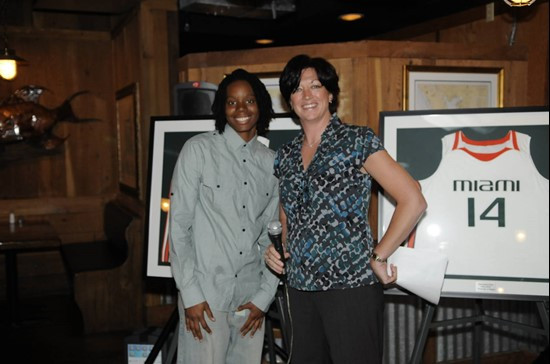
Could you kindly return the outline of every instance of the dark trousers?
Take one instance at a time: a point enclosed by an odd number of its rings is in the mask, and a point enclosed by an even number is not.
[[[384,301],[383,289],[381,283],[368,286],[349,289],[307,292],[289,288],[289,304],[291,313],[292,335],[292,364],[378,364],[382,362],[383,350],[383,323]]]

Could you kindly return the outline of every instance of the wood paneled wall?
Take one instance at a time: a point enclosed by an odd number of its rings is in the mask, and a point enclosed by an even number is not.
[[[360,125],[368,125],[376,129],[378,125],[378,116],[380,111],[402,110],[402,100],[403,66],[408,65],[498,67],[504,68],[504,106],[529,106],[527,81],[528,69],[527,47],[519,45],[514,47],[439,43],[416,42],[374,41],[355,42],[260,49],[241,51],[213,52],[187,55],[179,60],[180,82],[200,80],[218,84],[225,74],[238,67],[242,67],[254,73],[281,72],[285,64],[292,56],[302,53],[326,58],[335,66],[339,74],[341,91],[339,113],[345,121]]]
[[[128,292],[142,292],[143,272],[144,226],[149,122],[151,115],[167,115],[170,111],[170,86],[176,82],[175,64],[177,59],[177,3],[169,0],[143,0],[140,5],[126,16],[112,33],[98,32],[43,30],[31,28],[10,28],[10,43],[29,63],[20,69],[19,76],[12,82],[0,81],[0,97],[5,96],[23,85],[32,84],[44,86],[54,92],[43,95],[40,103],[51,108],[61,103],[65,97],[76,91],[89,90],[89,94],[78,97],[73,104],[77,115],[88,118],[97,118],[101,121],[83,124],[60,124],[57,130],[58,135],[70,135],[60,153],[39,158],[34,156],[3,164],[0,168],[0,219],[6,219],[11,210],[23,218],[46,218],[52,222],[60,234],[64,244],[90,241],[103,238],[102,211],[105,201],[116,198],[137,215],[128,238],[131,251],[131,275],[113,283],[113,289],[122,284]],[[119,192],[116,118],[115,109],[116,92],[130,84],[137,84],[139,104],[138,123],[141,134],[140,157],[141,174],[139,196],[135,198]],[[19,259],[21,295],[49,294],[69,290],[59,252],[23,254]],[[132,297],[132,309],[120,318],[128,325],[143,325],[142,317],[143,296]],[[94,279],[112,279],[107,272],[97,272],[80,279],[87,279],[89,290],[79,293],[79,297],[92,297],[97,291],[93,283]],[[0,278],[0,300],[4,295],[5,283],[3,274]],[[94,332],[105,330],[111,327],[93,327]],[[0,257],[0,266],[3,270],[3,257]]]
[[[27,154],[22,154],[23,159],[3,163],[0,170],[0,199],[92,196],[112,193],[116,192],[116,161],[113,157],[113,153],[116,149],[116,130],[112,121],[113,107],[111,42],[109,33],[96,32],[54,31],[34,29],[10,29],[12,46],[27,60],[27,64],[20,67],[18,76],[14,81],[0,81],[0,96],[5,97],[19,87],[26,85],[37,85],[45,87],[49,90],[42,95],[39,104],[51,109],[58,107],[66,98],[79,91],[88,91],[73,100],[72,105],[75,113],[79,118],[98,119],[94,121],[75,123],[58,123],[54,131],[56,135],[67,138],[59,152],[55,155],[38,158],[34,156],[39,153],[33,150],[33,159],[25,158]],[[14,151],[20,145],[7,145],[0,155],[0,163]]]
[[[116,91],[132,83],[136,83],[139,91],[139,128],[141,142],[138,162],[141,168],[139,199],[133,198],[120,193],[118,199],[140,217],[135,220],[134,232],[139,230],[140,234],[133,234],[135,242],[141,247],[138,259],[140,263],[144,263],[145,235],[145,202],[147,198],[148,163],[150,119],[155,115],[170,115],[171,86],[177,82],[176,67],[178,46],[177,37],[177,4],[169,0],[145,0],[113,35],[115,77],[114,81]],[[163,291],[161,294],[144,292],[144,296],[138,299],[145,305],[146,325],[155,325],[162,326],[171,312],[161,305]],[[144,285],[142,269],[134,271],[136,284]]]
[[[548,105],[549,95],[548,85],[549,75],[549,59],[548,55],[549,37],[549,7],[548,0],[538,0],[533,6],[521,8],[511,8],[503,2],[494,2],[494,18],[491,20],[491,8],[484,7],[476,8],[454,17],[456,19],[467,19],[468,21],[457,22],[450,19],[441,19],[438,30],[421,33],[412,29],[405,29],[396,34],[388,35],[394,39],[406,39],[416,41],[434,41],[442,43],[456,43],[478,45],[500,45],[511,48],[520,45],[527,48],[526,52],[528,56],[529,69],[526,81],[528,85],[527,95],[528,105]]]
[[[60,234],[64,244],[92,240],[102,236],[102,206],[105,200],[115,195],[117,190],[116,149],[116,129],[113,121],[112,56],[110,34],[103,32],[85,32],[23,28],[9,28],[11,46],[28,61],[19,68],[19,75],[12,81],[0,81],[0,98],[25,85],[39,85],[48,89],[40,99],[40,105],[52,109],[58,107],[65,99],[76,92],[88,91],[72,100],[73,111],[79,117],[97,120],[79,123],[58,123],[54,130],[55,135],[68,138],[54,155],[43,155],[42,151],[19,144],[5,145],[0,154],[0,221],[7,221],[8,213],[13,211],[17,217],[25,219],[42,218],[50,220]],[[68,286],[61,258],[58,252],[23,254],[19,258],[20,287],[22,295],[64,291]],[[0,275],[0,289],[4,282],[4,275]]]

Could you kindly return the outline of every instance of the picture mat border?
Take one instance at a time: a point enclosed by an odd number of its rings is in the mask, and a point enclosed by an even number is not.
[[[450,84],[460,82],[477,84],[487,82],[491,84],[491,95],[489,95],[489,104],[485,107],[503,107],[504,91],[504,69],[500,67],[479,67],[457,66],[435,66],[413,65],[403,65],[403,97],[402,104],[403,110],[414,111],[418,109],[411,109],[411,105],[416,103],[416,95],[415,90],[416,86],[416,82],[421,81],[427,82],[431,81],[440,83],[445,82]],[[427,110],[417,110],[421,112]]]

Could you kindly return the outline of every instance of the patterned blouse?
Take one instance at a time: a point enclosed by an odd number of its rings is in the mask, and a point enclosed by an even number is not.
[[[377,282],[369,261],[373,248],[373,239],[368,217],[372,177],[360,170],[366,160],[371,154],[384,149],[380,140],[370,128],[343,124],[335,113],[323,134],[320,144],[308,168],[304,171],[302,162],[301,151],[303,132],[278,150],[274,164],[275,176],[279,178],[280,199],[287,218],[287,247],[291,257],[287,262],[286,272],[289,285],[296,289],[310,291],[351,288],[373,284]]]

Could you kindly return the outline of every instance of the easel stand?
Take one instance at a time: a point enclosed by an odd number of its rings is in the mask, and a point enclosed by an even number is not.
[[[173,363],[177,347],[179,328],[179,314],[177,306],[172,313],[148,356],[144,364],[153,364],[163,346],[166,344],[168,345],[168,350],[167,354],[163,359],[161,364],[169,364]]]
[[[288,303],[286,295],[286,287],[283,285],[279,285],[276,294],[274,303],[266,314],[266,325],[265,329],[266,337],[266,346],[269,359],[269,364],[277,364],[277,355],[286,363],[288,360],[290,355],[291,341],[291,327]],[[282,342],[282,346],[279,346],[275,341],[273,333],[273,322],[278,322],[281,330]]]
[[[411,364],[416,364],[421,363],[424,349],[428,335],[429,330],[433,328],[451,326],[461,324],[473,324],[473,341],[472,345],[473,359],[473,363],[480,363],[482,351],[482,324],[496,324],[515,328],[530,332],[530,333],[539,334],[546,337],[547,341],[550,341],[549,328],[548,301],[535,301],[540,318],[542,327],[537,327],[502,319],[485,314],[482,305],[482,299],[475,299],[474,315],[467,317],[455,319],[437,321],[433,321],[433,319],[437,306],[427,302],[425,304],[425,309],[421,325],[410,361]]]

